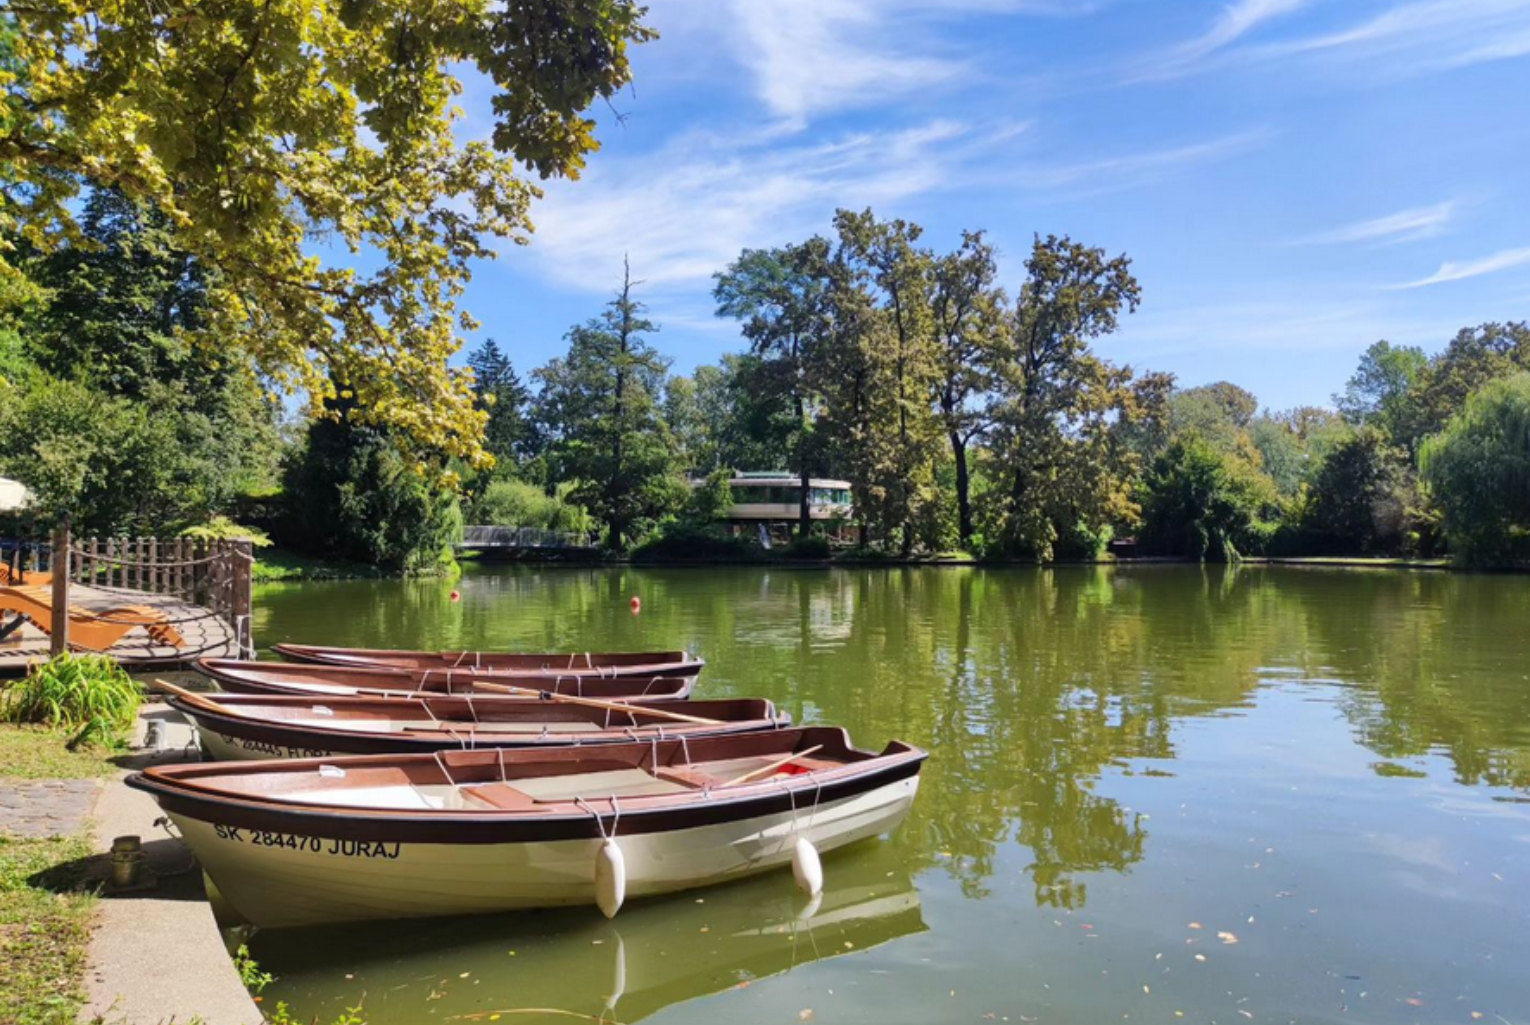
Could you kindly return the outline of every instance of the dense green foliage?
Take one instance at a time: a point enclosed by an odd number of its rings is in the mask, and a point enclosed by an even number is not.
[[[542,389],[537,404],[548,445],[548,462],[557,479],[573,483],[572,495],[605,525],[607,546],[620,552],[649,533],[663,517],[678,509],[687,494],[677,461],[678,450],[662,414],[660,402],[668,363],[648,343],[645,336],[657,330],[633,295],[629,278],[601,316],[569,331],[569,354],[535,371]]]
[[[717,315],[739,322],[745,350],[674,376],[630,277],[603,312],[568,332],[566,354],[522,376],[492,338],[469,354],[470,390],[493,466],[472,466],[381,426],[341,383],[320,414],[293,431],[245,353],[194,346],[220,273],[182,250],[164,215],[98,189],[80,211],[80,239],[40,248],[20,237],[0,294],[0,470],[32,488],[37,522],[68,513],[81,533],[230,534],[247,522],[301,555],[395,572],[435,572],[448,565],[462,521],[600,535],[609,550],[730,558],[758,543],[755,530],[728,531],[725,478],[731,470],[783,470],[802,481],[795,525],[804,552],[822,551],[806,485],[810,477],[848,478],[864,554],[918,556],[960,548],[984,557],[1041,560],[1098,557],[1113,538],[1135,538],[1142,554],[1221,559],[1251,554],[1432,555],[1446,546],[1472,565],[1514,559],[1518,524],[1511,507],[1488,499],[1452,457],[1438,457],[1427,489],[1417,472],[1420,451],[1463,451],[1455,418],[1481,389],[1530,366],[1530,327],[1497,323],[1460,331],[1439,354],[1377,342],[1330,409],[1261,410],[1256,396],[1225,380],[1181,389],[1170,376],[1111,364],[1092,350],[1143,299],[1128,260],[1062,237],[1036,238],[1012,294],[1002,287],[994,254],[981,233],[969,232],[947,253],[925,246],[919,225],[840,210],[828,234],[769,250],[746,249],[714,278]],[[1430,445],[1441,432],[1458,439],[1453,449]]]
[[[476,261],[489,257],[500,240],[524,241],[536,188],[516,165],[542,176],[576,177],[597,144],[586,107],[619,91],[632,78],[627,47],[653,37],[633,0],[444,0],[424,5],[398,0],[294,0],[282,4],[245,0],[167,8],[157,4],[90,4],[35,0],[4,7],[5,51],[0,57],[0,231],[42,248],[72,237],[77,227],[77,194],[90,183],[113,187],[163,215],[175,244],[211,272],[204,322],[190,334],[197,345],[217,353],[238,352],[285,388],[308,390],[316,416],[327,399],[358,398],[356,419],[385,427],[394,442],[478,462],[481,422],[466,375],[449,364],[473,319],[455,306]],[[467,81],[491,94],[492,131],[461,132],[457,101]],[[315,245],[369,255],[364,261],[338,263],[315,254]],[[11,268],[9,250],[0,247],[0,278]]]
[[[1157,553],[1215,561],[1236,561],[1256,540],[1256,526],[1264,509],[1273,499],[1273,488],[1252,464],[1224,451],[1198,435],[1190,433],[1176,439],[1155,462],[1145,484],[1143,538]]]
[[[1530,372],[1490,382],[1468,400],[1465,409],[1449,423],[1444,432],[1425,441],[1421,459],[1424,474],[1441,507],[1446,530],[1458,559],[1465,564],[1495,566],[1530,559]]]
[[[452,544],[461,538],[462,517],[458,496],[434,475],[419,473],[405,458],[383,429],[354,421],[342,405],[329,417],[312,422],[305,441],[293,454],[285,471],[283,510],[277,537],[287,547],[322,553],[331,558],[374,564],[390,571],[427,574],[453,564]]]
[[[9,323],[18,344],[6,353],[4,403],[0,405],[0,471],[29,485],[44,516],[72,514],[79,529],[100,533],[166,533],[227,511],[240,494],[271,486],[280,452],[276,414],[246,362],[187,346],[183,338],[199,324],[206,294],[206,277],[193,261],[173,247],[163,217],[141,210],[111,191],[95,191],[84,205],[79,242],[36,253],[23,246],[16,261],[30,290],[9,292],[0,319]]]

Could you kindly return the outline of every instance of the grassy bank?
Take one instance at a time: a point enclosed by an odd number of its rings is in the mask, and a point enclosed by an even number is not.
[[[72,1025],[84,997],[83,980],[94,893],[79,868],[92,849],[86,835],[36,839],[0,836],[0,980],[0,1021],[17,1025]],[[112,773],[111,750],[99,747],[68,751],[69,734],[46,728],[0,724],[0,786],[9,779],[94,778]]]
[[[257,583],[368,578],[378,578],[387,576],[376,567],[365,564],[315,558],[277,549],[266,549],[258,552],[252,570],[252,578]]]

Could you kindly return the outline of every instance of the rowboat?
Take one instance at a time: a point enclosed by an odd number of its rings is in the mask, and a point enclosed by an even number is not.
[[[612,653],[525,653],[485,651],[438,651],[350,648],[281,643],[271,647],[283,660],[295,663],[352,666],[384,666],[414,670],[465,669],[514,675],[612,677],[693,676],[700,672],[705,662],[683,651]]]
[[[220,760],[239,760],[419,752],[481,747],[532,747],[550,744],[600,744],[683,736],[694,738],[785,727],[791,720],[766,699],[746,699],[623,705],[605,702],[585,704],[464,697],[326,698],[225,693],[212,697],[188,694],[169,697],[167,703],[194,723],[204,755]]]
[[[197,661],[196,668],[224,690],[238,693],[400,696],[423,694],[491,694],[506,695],[530,691],[530,697],[542,692],[578,695],[603,700],[646,701],[687,699],[691,693],[695,677],[640,677],[600,678],[576,675],[523,678],[465,670],[409,670],[400,668],[309,665],[208,658]]]
[[[594,903],[612,917],[627,899],[692,889],[790,864],[800,883],[819,867],[816,854],[884,833],[900,824],[915,797],[924,751],[893,741],[879,754],[854,748],[843,729],[815,726],[717,737],[600,745],[159,766],[131,775],[128,784],[151,794],[178,828],[227,902],[252,924],[271,928],[353,920],[424,917]]]

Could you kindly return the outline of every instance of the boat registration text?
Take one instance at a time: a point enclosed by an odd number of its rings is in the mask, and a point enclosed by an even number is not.
[[[219,824],[214,827],[217,836],[221,839],[265,847],[275,847],[339,856],[393,860],[399,857],[401,844],[376,841],[331,839],[275,832],[251,830]]]

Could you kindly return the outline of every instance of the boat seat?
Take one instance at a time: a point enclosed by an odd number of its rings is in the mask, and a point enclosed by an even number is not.
[[[464,787],[459,790],[463,795],[498,810],[511,811],[521,811],[533,809],[537,804],[529,795],[504,783],[490,783],[478,786]]]
[[[684,786],[696,789],[703,789],[710,787],[720,786],[724,781],[708,773],[689,768],[661,766],[655,770],[654,775],[660,779],[680,784]]]

